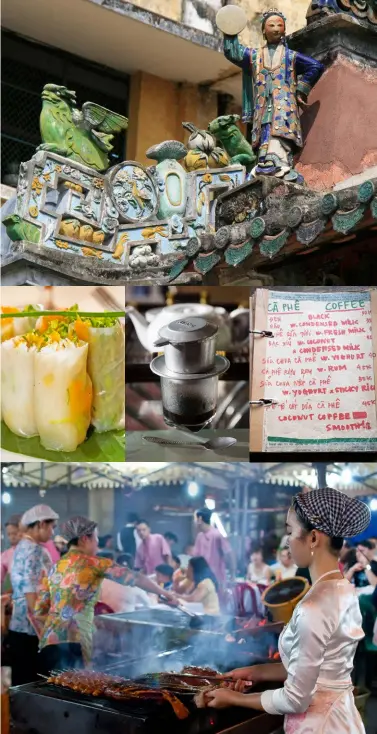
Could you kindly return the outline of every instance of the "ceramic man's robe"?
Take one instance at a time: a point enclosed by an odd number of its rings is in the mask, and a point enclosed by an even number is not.
[[[271,58],[270,48],[266,45],[257,49],[247,48],[240,43],[237,36],[224,36],[224,53],[225,57],[243,70],[243,121],[252,123],[252,147],[257,148],[266,141],[262,129],[262,125],[270,125],[267,137],[276,137],[290,141],[299,149],[303,144],[296,93],[307,96],[325,69],[322,64],[312,58],[291,50],[282,43],[277,46]],[[272,110],[268,115],[268,108]]]

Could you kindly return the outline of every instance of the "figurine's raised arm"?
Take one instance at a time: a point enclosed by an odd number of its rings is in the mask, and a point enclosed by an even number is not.
[[[224,54],[226,58],[237,66],[242,69],[243,73],[242,94],[242,122],[250,122],[253,118],[253,89],[252,72],[251,55],[252,49],[247,47],[240,43],[238,36],[234,36],[224,35]]]
[[[227,60],[239,67],[243,70],[242,89],[242,122],[250,122],[253,118],[253,88],[251,56],[252,49],[245,46],[239,41],[238,34],[243,30],[246,25],[247,21],[246,15],[241,7],[232,5],[227,5],[220,10],[216,17],[216,21],[218,28],[224,33],[224,54]]]
[[[241,44],[237,36],[224,35],[224,54],[227,59],[228,60],[243,69],[250,68],[250,49]]]

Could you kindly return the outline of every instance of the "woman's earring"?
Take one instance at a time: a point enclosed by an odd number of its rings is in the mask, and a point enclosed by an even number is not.
[[[312,558],[314,555],[314,551],[312,548],[311,553]]]

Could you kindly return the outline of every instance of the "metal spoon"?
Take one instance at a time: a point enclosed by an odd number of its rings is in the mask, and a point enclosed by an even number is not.
[[[199,443],[193,442],[185,442],[175,441],[153,436],[143,436],[143,440],[153,443],[168,446],[175,446],[183,448],[202,448],[206,450],[212,450],[225,449],[237,443],[237,439],[230,437],[219,437]]]

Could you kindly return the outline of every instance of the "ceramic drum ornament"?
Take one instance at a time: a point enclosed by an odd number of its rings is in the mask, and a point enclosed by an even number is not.
[[[155,344],[156,349],[164,347],[164,354],[153,359],[150,366],[151,370],[160,377],[163,412],[166,424],[196,432],[209,425],[217,410],[218,378],[229,368],[229,361],[221,356],[216,356],[216,340],[217,326],[197,317],[192,317],[171,322],[160,330],[159,339]]]
[[[226,35],[232,36],[233,35],[237,35],[243,31],[247,24],[247,18],[245,12],[241,7],[234,5],[227,5],[219,10],[216,16],[216,24],[220,31]]]

